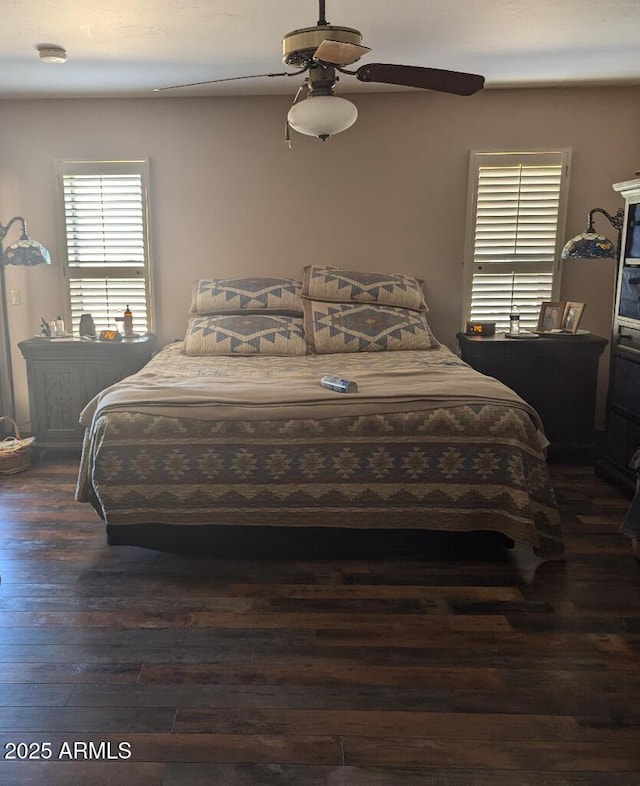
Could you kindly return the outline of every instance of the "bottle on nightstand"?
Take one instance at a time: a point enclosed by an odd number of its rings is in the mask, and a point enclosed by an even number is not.
[[[517,336],[520,332],[520,314],[518,306],[514,305],[511,308],[509,319],[509,334],[512,336]]]
[[[132,313],[128,304],[124,312],[123,329],[125,337],[133,337],[133,320]]]

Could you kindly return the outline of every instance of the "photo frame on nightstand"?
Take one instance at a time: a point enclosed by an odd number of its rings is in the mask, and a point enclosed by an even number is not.
[[[586,303],[569,301],[546,301],[541,303],[537,327],[535,332],[540,335],[583,335],[589,332],[579,330],[579,326]]]
[[[579,302],[567,302],[565,307],[561,327],[562,331],[573,334],[577,333],[579,325],[586,304]]]
[[[541,333],[561,330],[565,312],[566,303],[562,301],[544,301],[541,305],[536,331]]]

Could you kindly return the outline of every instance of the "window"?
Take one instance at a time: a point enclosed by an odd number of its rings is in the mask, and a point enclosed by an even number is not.
[[[469,319],[495,321],[497,330],[508,329],[508,317],[513,304],[519,308],[521,325],[525,328],[536,328],[541,301],[556,299],[559,288],[559,260],[563,241],[570,158],[570,150],[545,152],[501,153],[471,152],[464,268],[465,295],[463,322]]]
[[[91,313],[97,330],[117,327],[116,317],[122,317],[127,305],[132,310],[135,332],[142,333],[152,329],[149,250],[147,216],[148,160],[113,162],[58,161],[58,176],[65,230],[66,273],[68,284],[71,328],[77,335],[81,314]]]

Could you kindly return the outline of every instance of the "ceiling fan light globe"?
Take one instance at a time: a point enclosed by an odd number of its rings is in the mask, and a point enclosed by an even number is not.
[[[323,96],[311,96],[293,105],[288,114],[288,122],[291,127],[298,132],[306,135],[319,137],[323,139],[346,130],[356,122],[358,115],[357,107],[349,100],[336,96],[321,95]]]

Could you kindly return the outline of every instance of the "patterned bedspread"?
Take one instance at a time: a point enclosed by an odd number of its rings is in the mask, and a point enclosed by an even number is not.
[[[502,384],[476,373],[447,349],[298,357],[186,357],[178,343],[164,348],[142,371],[111,389],[83,413],[87,427],[76,497],[93,505],[110,528],[134,524],[204,525],[211,524],[388,528],[420,528],[449,531],[493,530],[532,546],[541,557],[562,554],[562,534],[535,413]],[[308,376],[321,399],[275,407],[271,401],[247,408],[245,385],[240,408],[229,400],[234,380],[269,379],[286,387],[292,379]],[[358,379],[375,372],[390,391],[383,397],[369,396],[359,411],[355,398],[325,391],[317,382],[324,373]],[[137,406],[131,392],[158,384],[163,383],[160,401],[143,396]],[[167,389],[179,389],[182,406],[166,400]],[[203,405],[202,396],[208,385],[216,392],[209,407]],[[411,379],[411,395],[402,396],[402,379]],[[191,386],[197,393],[191,402],[187,393]],[[424,396],[415,395],[422,383]],[[437,395],[428,398],[432,384]]]

